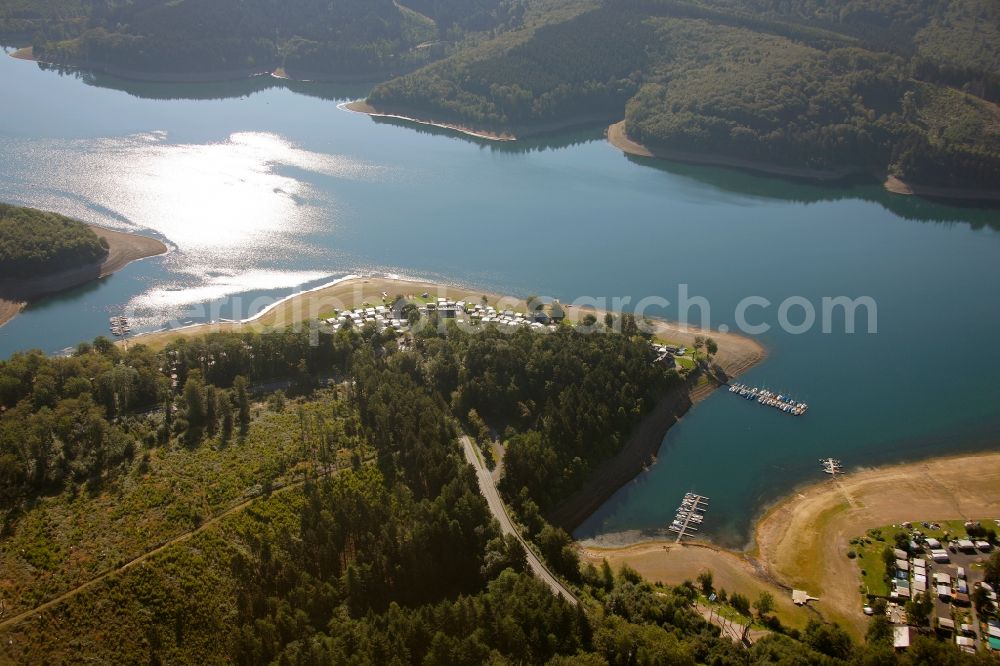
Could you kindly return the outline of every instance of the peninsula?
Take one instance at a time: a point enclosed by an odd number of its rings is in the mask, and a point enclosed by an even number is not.
[[[15,317],[26,304],[41,297],[69,289],[106,276],[137,260],[165,253],[168,248],[161,241],[144,236],[116,231],[83,223],[55,213],[0,204],[0,259],[4,268],[0,272],[0,326]]]

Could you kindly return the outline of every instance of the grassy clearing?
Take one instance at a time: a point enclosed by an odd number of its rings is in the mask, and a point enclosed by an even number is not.
[[[857,554],[856,560],[861,576],[861,593],[875,596],[888,597],[890,590],[883,553],[886,547],[893,547],[892,543],[867,536],[858,538],[857,543],[852,543],[851,549]]]

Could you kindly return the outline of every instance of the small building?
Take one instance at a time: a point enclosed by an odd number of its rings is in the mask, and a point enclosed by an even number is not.
[[[968,594],[968,586],[967,581],[963,580],[959,580],[957,583],[957,590],[959,593]]]
[[[950,586],[944,585],[939,585],[936,587],[936,591],[939,598],[946,601],[951,599],[951,590]]]
[[[931,551],[932,558],[934,562],[941,563],[946,563],[950,562],[950,556],[946,550],[939,549],[935,549]]]
[[[933,550],[941,549],[941,544],[939,540],[934,538],[927,538],[925,541],[926,545]]]
[[[915,574],[913,578],[914,583],[918,582],[926,584],[927,580],[927,578],[925,574]]]
[[[951,577],[948,573],[938,572],[933,575],[934,580],[936,584],[941,585],[948,585],[950,588],[951,582]]]
[[[909,543],[909,547],[911,552],[916,553],[921,551],[920,545],[916,543],[917,542],[911,540]]]
[[[925,568],[926,566],[926,560],[922,558],[915,558],[913,561],[913,566],[919,568]]]
[[[992,550],[992,546],[989,542],[985,541],[976,541],[975,544],[978,550],[985,552],[988,552]]]
[[[966,577],[966,573],[964,567],[960,566],[956,568],[956,577],[959,579],[965,579]]]
[[[897,571],[901,571],[905,572],[909,571],[910,567],[909,562],[905,559],[897,559],[895,564]]]
[[[963,634],[971,635],[975,635],[975,629],[973,625],[965,623],[960,623],[960,629]]]
[[[911,586],[911,589],[914,594],[926,592],[927,586],[926,581],[914,581]]]
[[[938,617],[938,627],[943,630],[954,631],[955,627],[954,621],[950,618]]]
[[[969,595],[966,593],[958,592],[953,595],[953,603],[960,606],[969,606],[971,603]]]
[[[897,560],[905,560],[908,558],[908,554],[906,551],[896,548],[898,549],[894,549],[894,554]]]
[[[961,550],[968,553],[975,552],[976,548],[974,542],[970,540],[966,539],[958,539],[956,546]]]
[[[893,647],[897,650],[904,650],[909,648],[911,641],[911,630],[909,626],[895,626],[893,629]]]

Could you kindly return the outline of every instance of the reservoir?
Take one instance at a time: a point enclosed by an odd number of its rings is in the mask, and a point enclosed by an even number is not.
[[[137,331],[216,318],[245,318],[273,299],[353,273],[387,273],[465,284],[496,292],[559,298],[666,298],[671,304],[648,313],[677,319],[679,286],[710,303],[710,324],[736,330],[738,305],[747,298],[765,299],[772,308],[756,307],[751,320],[772,325],[759,336],[770,356],[740,381],[792,394],[810,405],[807,415],[794,418],[717,391],[668,432],[657,463],[612,498],[576,532],[580,539],[610,533],[663,533],[685,491],[712,497],[704,533],[725,546],[745,544],[755,514],[802,482],[823,479],[819,458],[838,457],[847,468],[992,448],[1000,439],[1000,210],[949,205],[888,194],[876,185],[831,186],[796,183],[728,170],[628,158],[604,141],[600,128],[503,145],[345,112],[337,103],[366,95],[367,87],[288,83],[269,78],[222,84],[134,84],[92,74],[62,74],[4,56],[0,61],[6,104],[0,120],[0,200],[52,210],[110,227],[154,235],[170,245],[170,254],[132,264],[109,278],[38,303],[0,329],[0,356],[35,347],[53,353],[107,332],[108,317],[127,311]],[[818,314],[823,297],[870,297],[877,305],[877,333],[870,333],[862,314],[852,335],[836,317],[831,331],[786,332],[778,326],[777,305],[792,297],[815,305]],[[801,307],[788,317],[801,322]]]

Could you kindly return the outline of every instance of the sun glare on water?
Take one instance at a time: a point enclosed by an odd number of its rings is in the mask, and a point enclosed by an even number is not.
[[[27,174],[21,191],[35,191],[30,205],[52,209],[99,224],[130,231],[150,229],[162,234],[176,250],[166,260],[179,279],[173,284],[157,284],[133,298],[130,304],[157,316],[172,315],[182,306],[252,290],[289,288],[330,275],[321,269],[322,257],[335,251],[310,241],[310,234],[335,235],[342,209],[328,189],[312,184],[325,180],[371,181],[383,178],[386,169],[343,156],[310,152],[273,133],[239,132],[213,143],[172,143],[166,132],[150,132],[123,137],[51,142],[42,151],[18,151],[14,145],[4,153],[24,156],[20,173]],[[286,270],[287,265],[301,266],[303,256],[316,256],[317,270]],[[52,189],[54,169],[58,168],[60,189]]]

